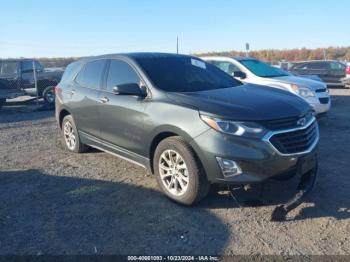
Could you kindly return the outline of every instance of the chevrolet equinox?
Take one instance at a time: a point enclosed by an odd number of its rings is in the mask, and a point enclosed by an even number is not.
[[[149,169],[155,176],[162,191],[170,198],[182,204],[191,205],[206,196],[211,184],[246,185],[261,183],[270,178],[299,175],[316,174],[317,160],[315,151],[319,138],[318,126],[309,105],[299,97],[286,91],[250,84],[243,84],[213,65],[192,56],[156,53],[129,53],[87,58],[74,62],[68,66],[61,81],[56,88],[56,117],[60,127],[64,144],[68,151],[79,153],[87,150],[91,147],[107,152]]]

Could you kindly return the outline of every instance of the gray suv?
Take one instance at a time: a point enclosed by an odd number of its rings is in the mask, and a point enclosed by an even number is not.
[[[182,204],[191,205],[206,196],[211,184],[243,185],[260,183],[270,178],[291,177],[298,174],[303,176],[301,184],[308,184],[316,174],[317,160],[315,152],[319,137],[317,122],[311,113],[309,105],[300,98],[290,93],[272,88],[250,84],[243,84],[216,67],[192,56],[156,53],[132,53],[100,56],[80,60],[69,65],[56,89],[56,117],[62,132],[62,137],[67,150],[78,153],[86,151],[90,147],[111,153],[148,169],[154,173],[163,192],[170,198]]]

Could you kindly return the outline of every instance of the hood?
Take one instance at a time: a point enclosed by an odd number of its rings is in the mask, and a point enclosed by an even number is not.
[[[297,96],[285,91],[273,88],[249,84],[239,86],[235,87],[198,92],[178,93],[166,93],[169,98],[179,104],[185,104],[196,108],[202,113],[233,120],[259,121],[270,120],[292,117],[298,117],[307,113],[310,109],[309,105],[302,99]]]
[[[307,78],[303,77],[293,76],[282,76],[280,77],[269,78],[268,81],[271,82],[282,82],[288,84],[294,84],[302,86],[307,87],[314,91],[318,89],[321,89],[326,87],[325,83]]]

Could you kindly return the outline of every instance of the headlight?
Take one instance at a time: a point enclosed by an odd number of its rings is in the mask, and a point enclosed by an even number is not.
[[[313,91],[306,87],[301,87],[297,85],[293,84],[292,83],[291,87],[294,92],[302,97],[306,98],[311,97],[315,97],[315,93]]]
[[[217,131],[227,134],[238,136],[258,138],[261,138],[266,134],[267,130],[260,125],[256,123],[252,122],[240,122],[224,120],[203,115],[200,115],[201,119],[209,126]]]

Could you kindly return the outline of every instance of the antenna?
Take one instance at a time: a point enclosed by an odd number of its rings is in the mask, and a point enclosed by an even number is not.
[[[177,54],[179,54],[179,40],[177,35],[177,45],[176,46]]]

